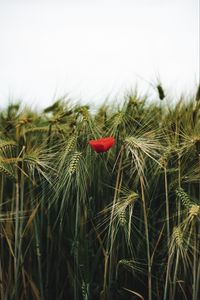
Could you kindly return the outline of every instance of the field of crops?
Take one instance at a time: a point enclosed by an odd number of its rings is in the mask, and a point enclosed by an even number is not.
[[[0,111],[0,279],[0,299],[5,300],[65,300],[110,300],[136,299],[155,300],[200,299],[200,99],[200,88],[192,98],[183,97],[173,105],[166,101],[162,86],[157,86],[159,99],[154,102],[148,101],[148,97],[141,97],[134,93],[127,93],[118,105],[108,102],[100,107],[93,113],[87,105],[72,105],[70,101],[59,100],[40,113],[27,108],[21,108],[19,104],[11,104],[5,109]],[[109,137],[108,141],[97,139]]]

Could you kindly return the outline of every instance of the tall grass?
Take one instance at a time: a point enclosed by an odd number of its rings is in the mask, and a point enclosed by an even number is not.
[[[120,105],[107,104],[100,107],[95,113],[91,113],[89,106],[73,105],[62,99],[39,113],[26,108],[22,109],[19,104],[10,105],[0,113],[0,231],[1,235],[0,250],[0,296],[1,300],[44,299],[81,299],[85,300],[100,299],[188,299],[196,300],[200,298],[200,138],[199,88],[195,97],[188,99],[181,98],[173,107],[168,105],[163,88],[158,85],[158,95],[162,104],[148,101],[148,97],[141,97],[133,93],[127,94]],[[88,144],[88,140],[112,135],[116,142],[114,147],[105,153],[95,153]]]

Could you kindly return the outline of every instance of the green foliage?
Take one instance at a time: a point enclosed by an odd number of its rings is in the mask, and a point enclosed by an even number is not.
[[[172,106],[167,104],[167,98],[160,82],[156,87],[161,103],[150,102],[147,97],[139,97],[137,93],[128,93],[120,105],[105,103],[94,114],[87,105],[71,105],[69,100],[60,99],[40,113],[21,108],[19,104],[9,105],[0,115],[0,231],[1,235],[0,250],[0,299],[30,300],[45,299],[104,300],[117,299],[187,299],[198,300],[200,291],[200,201],[200,142],[199,89],[194,99],[182,99]],[[89,140],[113,135],[116,144],[108,152],[96,154],[88,144]]]

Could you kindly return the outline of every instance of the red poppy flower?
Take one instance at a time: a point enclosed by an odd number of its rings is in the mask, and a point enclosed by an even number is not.
[[[115,143],[115,139],[112,137],[105,137],[107,138],[102,138],[95,140],[90,140],[88,143],[91,145],[92,149],[99,153],[101,152],[105,152],[109,150]]]

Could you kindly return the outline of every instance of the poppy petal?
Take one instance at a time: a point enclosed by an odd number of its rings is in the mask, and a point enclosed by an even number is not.
[[[105,137],[107,138],[102,138],[95,140],[91,140],[88,142],[91,146],[93,150],[97,152],[97,153],[104,152],[108,151],[115,143],[115,139],[112,137]]]

